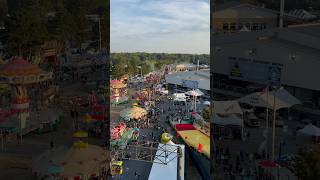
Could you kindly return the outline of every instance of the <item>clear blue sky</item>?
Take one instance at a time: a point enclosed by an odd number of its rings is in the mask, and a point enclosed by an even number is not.
[[[198,54],[202,53],[209,54],[210,50],[210,9],[209,0],[111,0],[111,4],[110,8],[111,12],[111,52],[147,52],[170,53],[179,53]]]

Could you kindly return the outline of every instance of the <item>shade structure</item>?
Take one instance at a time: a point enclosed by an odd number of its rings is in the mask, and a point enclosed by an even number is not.
[[[0,68],[0,75],[1,75],[9,77],[23,76],[36,75],[40,74],[40,68],[37,67],[39,66],[34,65],[23,59],[19,57],[17,57],[12,59]]]
[[[211,105],[210,101],[204,101],[203,104],[206,105],[210,106]]]
[[[194,90],[188,91],[184,94],[188,95],[193,96],[202,96],[205,94],[203,92],[198,89]]]
[[[250,94],[239,99],[239,102],[248,104],[253,106],[262,107],[266,107],[272,110],[274,106],[276,110],[278,109],[285,108],[289,108],[294,105],[301,104],[300,100],[299,100],[293,96],[287,91],[283,88],[281,88],[278,90],[270,91],[268,94],[267,91],[259,92]]]
[[[195,130],[195,126],[194,128],[193,124],[177,124],[176,123],[175,128],[177,131],[190,130]]]
[[[231,125],[242,126],[243,124],[243,120],[235,115],[233,114],[234,115],[225,116],[223,117],[216,114],[213,114],[212,122],[215,124],[222,125]]]
[[[85,131],[77,131],[73,133],[73,137],[80,138],[84,138],[88,137],[88,133]]]
[[[278,165],[278,164],[271,160],[263,160],[259,162],[259,165],[266,168],[271,168],[279,166]]]
[[[223,114],[242,114],[243,112],[238,102],[239,101],[213,101],[214,105],[213,109],[214,113]]]
[[[320,128],[319,128],[316,126],[312,124],[310,124],[306,125],[303,129],[298,130],[299,133],[302,133],[307,135],[316,136],[320,136]]]
[[[136,106],[132,106],[134,107],[127,108],[123,110],[120,112],[120,116],[123,118],[132,119],[138,119],[147,114],[147,111],[144,109]]]
[[[199,144],[202,144],[199,146],[202,146],[202,153],[208,158],[210,158],[210,137],[204,134],[197,130],[185,130],[183,131],[177,131],[179,135],[183,140],[186,144],[196,149],[198,148]]]

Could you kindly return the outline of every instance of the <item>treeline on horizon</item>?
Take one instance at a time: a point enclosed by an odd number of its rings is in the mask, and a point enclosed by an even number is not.
[[[80,48],[82,43],[92,39],[97,40],[99,39],[99,32],[98,23],[92,23],[87,17],[87,15],[96,14],[102,18],[101,23],[101,29],[102,43],[102,47],[109,47],[107,40],[106,42],[109,30],[109,15],[108,8],[109,4],[104,0],[20,0],[0,0],[0,26],[5,25],[5,30],[0,30],[0,41],[4,44],[5,50],[5,54],[10,57],[16,55],[27,57],[30,55],[30,51],[37,52],[44,43],[48,41],[54,40],[58,42],[60,46],[59,49],[65,49],[66,44],[70,44],[76,48]]]
[[[180,63],[190,63],[197,64],[199,59],[199,64],[203,64],[210,65],[210,55],[206,54],[195,54],[197,55],[189,54],[181,54],[159,53],[150,53],[138,52],[136,53],[111,53],[111,74],[112,78],[118,78],[125,74],[133,75],[142,73],[143,75],[148,73],[154,70],[159,70],[165,65]],[[138,68],[141,67],[141,71],[140,68]]]

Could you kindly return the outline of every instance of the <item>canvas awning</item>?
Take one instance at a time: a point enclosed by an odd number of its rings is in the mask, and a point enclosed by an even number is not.
[[[242,114],[243,112],[238,102],[239,101],[214,101],[214,107],[213,109],[214,113],[223,114]]]
[[[271,91],[270,90],[269,94],[265,91],[261,92],[253,93],[243,97],[238,100],[239,102],[248,104],[253,106],[262,107],[267,107],[272,110],[275,102],[275,109],[288,108],[297,104],[301,104],[300,100],[299,100],[293,96],[287,91],[283,88],[280,88],[282,89]]]

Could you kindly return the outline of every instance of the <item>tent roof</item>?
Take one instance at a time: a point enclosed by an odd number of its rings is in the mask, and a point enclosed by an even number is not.
[[[235,115],[225,116],[227,117],[221,117],[215,114],[213,114],[212,122],[215,124],[222,125],[235,125],[242,126],[243,122],[242,124],[242,119],[241,119]]]
[[[306,125],[302,130],[301,128],[298,132],[308,135],[315,136],[320,136],[320,128],[319,128],[316,126],[312,124],[310,124]]]
[[[278,109],[285,108],[289,108],[297,104],[301,104],[300,100],[299,100],[293,96],[287,91],[283,88],[282,88],[278,90],[270,91],[268,94],[266,91],[254,93],[250,94],[239,99],[239,102],[245,103],[254,106],[263,107],[267,107],[271,109],[273,109],[275,102],[275,108]],[[274,98],[275,96],[275,100],[274,102]]]
[[[242,114],[243,112],[238,102],[239,101],[235,101],[231,100],[229,101],[214,101],[214,107],[213,109],[214,113],[223,114]]]

